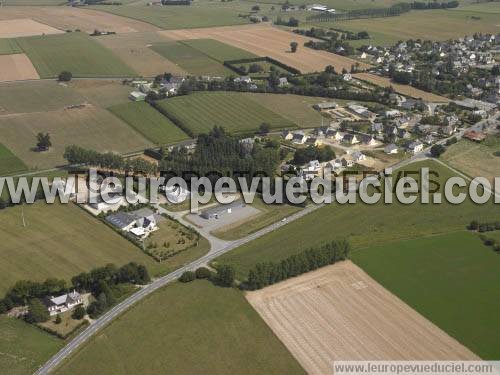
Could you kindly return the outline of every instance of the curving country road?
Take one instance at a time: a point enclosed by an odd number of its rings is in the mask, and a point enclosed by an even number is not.
[[[167,275],[157,279],[117,305],[96,320],[87,328],[74,338],[63,348],[34,373],[38,375],[47,374],[53,370],[72,353],[78,349],[92,336],[123,312],[142,299],[155,291],[180,277],[182,273],[189,270],[193,270],[211,261],[217,257],[279,228],[308,214],[324,206],[322,205],[311,205],[281,221],[277,222],[238,240],[222,243],[218,246],[213,247],[206,255],[198,259]]]

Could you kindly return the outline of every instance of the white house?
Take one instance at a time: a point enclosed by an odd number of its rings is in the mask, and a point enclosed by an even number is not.
[[[398,147],[394,144],[389,144],[384,148],[384,152],[387,154],[397,154],[398,152]]]
[[[307,141],[308,137],[302,132],[297,132],[293,134],[292,142],[296,144],[303,144]]]
[[[356,136],[355,134],[345,134],[342,140],[345,143],[351,144],[355,144],[360,143],[360,142]]]
[[[422,151],[424,146],[422,142],[418,141],[414,141],[416,142],[411,142],[408,146],[408,151],[414,154],[415,154]]]
[[[354,162],[358,162],[366,160],[366,155],[359,151],[356,151],[351,154],[351,155]]]
[[[80,294],[74,290],[73,292],[56,297],[51,296],[45,299],[44,301],[50,316],[56,315],[72,309],[77,306],[83,304],[83,300]]]
[[[189,196],[190,194],[189,190],[182,187],[182,186],[178,185],[174,185],[172,186],[166,187],[165,186],[164,191],[169,202],[176,204],[184,202]]]

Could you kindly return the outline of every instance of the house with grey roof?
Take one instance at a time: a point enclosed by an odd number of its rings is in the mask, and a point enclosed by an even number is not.
[[[83,304],[83,299],[81,295],[75,290],[73,292],[55,297],[54,296],[48,297],[44,299],[44,303],[46,306],[50,316],[53,316],[66,311],[70,310],[79,305]]]

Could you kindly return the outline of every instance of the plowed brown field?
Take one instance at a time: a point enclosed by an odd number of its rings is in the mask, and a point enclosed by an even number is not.
[[[45,34],[58,34],[64,32],[55,28],[33,20],[28,18],[24,18],[22,19],[16,19],[4,20],[0,21],[0,38],[12,38],[32,36],[40,35]]]
[[[176,40],[190,39],[211,38],[246,50],[260,56],[269,56],[298,69],[304,73],[324,70],[327,65],[333,65],[337,71],[341,72],[343,68],[350,70],[351,66],[357,62],[353,59],[323,51],[317,51],[303,46],[303,44],[311,39],[300,35],[291,33],[268,25],[245,25],[243,26],[215,27],[213,28],[161,31],[160,33]],[[295,40],[299,45],[297,53],[290,53],[290,43]],[[368,65],[361,63],[361,67],[366,68]]]
[[[84,9],[66,6],[60,7],[49,6],[45,7],[7,6],[9,7],[2,7],[0,14],[0,20],[9,20],[23,18],[30,18],[38,22],[54,27],[63,31],[79,29],[86,32],[92,32],[96,29],[103,31],[113,31],[120,33],[142,31],[152,31],[159,30],[159,28],[144,22],[107,13],[88,9]]]
[[[348,260],[277,284],[258,291],[247,293],[247,299],[309,374],[331,374],[334,360],[479,360],[476,355],[404,303],[371,278],[361,269]]]
[[[15,54],[11,55],[0,55],[0,82],[23,80],[32,79],[39,79],[39,75],[31,62],[28,57],[24,54]]]

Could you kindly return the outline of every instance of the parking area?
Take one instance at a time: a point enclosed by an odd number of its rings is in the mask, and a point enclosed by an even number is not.
[[[259,209],[249,205],[240,205],[234,206],[229,209],[223,209],[222,204],[211,208],[213,210],[212,215],[205,215],[211,217],[207,218],[203,217],[203,211],[199,214],[189,214],[185,216],[186,219],[195,225],[209,232],[220,229],[227,226],[233,225],[236,223],[242,223],[261,213]]]

